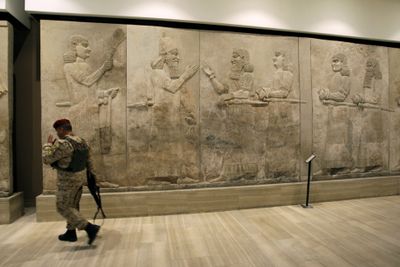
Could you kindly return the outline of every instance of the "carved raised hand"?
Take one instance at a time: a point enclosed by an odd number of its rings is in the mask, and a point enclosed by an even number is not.
[[[210,78],[215,77],[215,73],[214,72],[208,65],[203,65],[202,69],[204,73],[205,73],[208,78]]]
[[[195,65],[189,65],[186,67],[184,72],[181,77],[186,81],[195,75],[196,71],[197,72],[199,68],[199,66],[194,64]]]

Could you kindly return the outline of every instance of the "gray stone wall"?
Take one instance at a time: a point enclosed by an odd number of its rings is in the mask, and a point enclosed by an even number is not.
[[[92,145],[97,170],[102,186],[112,191],[187,188],[291,182],[301,181],[305,175],[304,160],[313,151],[317,156],[314,172],[316,179],[331,179],[381,175],[387,175],[400,170],[400,156],[396,148],[400,143],[400,139],[396,133],[400,120],[399,112],[400,82],[400,50],[381,47],[304,38],[177,29],[161,27],[54,21],[41,21],[42,141],[53,131],[51,125],[57,118],[69,118],[72,122],[75,134],[82,136]],[[55,171],[44,165],[44,191],[52,191],[55,186]]]

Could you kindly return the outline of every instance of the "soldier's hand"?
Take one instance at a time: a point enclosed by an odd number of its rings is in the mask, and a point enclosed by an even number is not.
[[[47,140],[48,143],[53,144],[55,141],[55,137],[54,139],[53,135],[50,134],[48,137],[48,142]]]

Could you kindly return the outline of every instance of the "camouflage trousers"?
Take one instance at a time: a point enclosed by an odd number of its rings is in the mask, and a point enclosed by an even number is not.
[[[79,203],[81,198],[82,192],[82,187],[86,178],[86,173],[85,171],[78,173],[69,173],[62,171],[58,171],[58,176],[56,198],[56,205],[58,213],[66,219],[67,223],[67,229],[72,230],[76,229],[83,230],[87,226],[88,222],[79,212]]]

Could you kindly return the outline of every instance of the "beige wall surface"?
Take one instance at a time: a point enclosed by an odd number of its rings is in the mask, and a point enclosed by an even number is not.
[[[177,0],[162,1],[154,0],[89,0],[85,1],[77,0],[25,0],[25,11],[32,14],[51,14],[79,16],[109,17],[175,21],[201,23],[216,25],[226,25],[297,32],[312,33],[335,36],[344,36],[357,38],[400,42],[400,31],[398,26],[400,22],[400,2],[396,0],[282,0],[251,0],[246,2],[239,0],[220,0],[216,1],[210,0],[197,1]]]
[[[1,48],[0,53],[0,197],[8,196],[13,193],[12,150],[12,138],[13,104],[12,80],[12,69],[11,65],[12,59],[12,26],[4,21],[0,21],[0,44]]]
[[[169,189],[294,182],[300,181],[305,174],[305,159],[312,152],[316,153],[315,179],[335,179],[398,174],[400,157],[395,145],[399,143],[395,125],[400,123],[398,99],[398,62],[400,58],[398,49],[352,43],[293,37],[206,31],[147,26],[55,21],[41,21],[42,142],[46,142],[48,133],[52,133],[52,123],[57,119],[66,117],[72,121],[74,132],[87,140],[92,146],[96,169],[102,186],[112,191]],[[55,189],[55,171],[44,165],[44,192]]]

